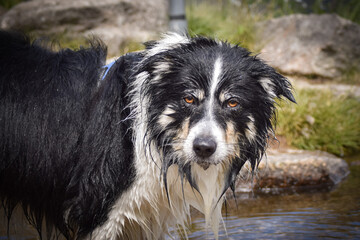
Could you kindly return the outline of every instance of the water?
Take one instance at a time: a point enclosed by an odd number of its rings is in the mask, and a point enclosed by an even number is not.
[[[283,196],[266,196],[258,197],[251,202],[242,202],[237,209],[229,209],[229,216],[225,218],[225,222],[227,230],[227,234],[223,231],[220,232],[220,239],[324,239],[360,239],[360,206],[359,202],[360,198],[354,198],[346,196],[333,196],[335,194],[319,193],[313,194],[298,194]],[[203,231],[205,226],[203,218],[195,218],[192,227],[193,232],[190,236],[190,239],[213,239],[212,234]],[[336,203],[336,198],[340,201]]]
[[[360,166],[354,165],[350,167],[351,172],[347,179],[331,190],[325,188],[300,193],[266,194],[257,193],[251,194],[242,194],[237,197],[236,202],[232,199],[228,199],[227,212],[224,208],[224,222],[226,226],[227,234],[222,227],[219,234],[219,239],[330,239],[360,239]],[[213,239],[214,237],[211,231],[206,231],[203,215],[195,213],[192,219],[192,223],[189,227],[190,230],[189,239]],[[13,220],[13,227],[16,228],[16,238],[10,239],[29,240],[35,240],[36,233],[29,231],[28,226],[22,225],[21,216],[16,216]],[[0,236],[0,240],[6,240],[4,227],[0,225]],[[175,234],[175,239],[181,238]],[[358,156],[355,160],[360,160],[360,156]],[[350,163],[354,159],[348,159]],[[0,220],[0,224],[4,222]]]
[[[351,172],[347,179],[331,190],[327,188],[321,189],[315,189],[300,193],[266,194],[259,193],[239,195],[236,201],[232,200],[228,201],[227,211],[224,210],[223,215],[227,213],[227,217],[224,217],[227,233],[222,229],[219,234],[219,239],[311,239],[360,239],[360,166],[353,165],[349,167]],[[196,214],[192,219],[192,223],[190,227],[191,232],[188,239],[214,239],[214,235],[209,231],[204,231],[205,227],[205,221],[201,214]],[[347,159],[350,164],[355,160],[360,160],[360,155],[351,159]]]

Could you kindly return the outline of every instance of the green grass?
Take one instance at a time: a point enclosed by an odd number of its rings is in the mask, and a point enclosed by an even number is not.
[[[137,51],[144,50],[145,47],[143,43],[141,42],[130,39],[128,39],[121,44],[119,48],[120,50],[120,54],[117,56],[121,55],[120,56],[125,54],[131,52]]]
[[[323,150],[341,156],[348,155],[360,151],[360,100],[349,96],[336,96],[332,93],[327,91],[303,90],[299,90],[296,97],[298,104],[296,105],[281,101],[278,113],[278,125],[276,131],[277,134],[284,136],[289,144],[297,148],[311,150]]]
[[[65,32],[55,34],[51,34],[47,36],[42,35],[38,35],[30,32],[28,33],[32,40],[43,39],[45,43],[49,43],[53,50],[58,50],[68,48],[73,50],[77,50],[83,47],[85,48],[90,47],[90,43],[92,39],[91,37],[88,38],[80,35],[76,36],[71,36]],[[144,49],[144,45],[139,42],[134,40],[128,39],[122,43],[119,47],[119,53],[115,55],[108,55],[107,58],[117,57],[125,54],[129,52],[139,51]]]
[[[360,72],[358,69],[358,67],[352,66],[354,67],[349,67],[348,70],[343,72],[341,76],[337,79],[338,82],[346,84],[360,85]]]
[[[67,48],[74,50],[78,50],[82,47],[90,47],[90,42],[88,38],[80,36],[80,35],[76,37],[74,36],[70,36],[65,32],[58,33],[45,35],[46,34],[40,34],[35,32],[27,31],[29,32],[24,32],[30,37],[31,41],[36,41],[40,40],[44,45],[56,51],[58,51],[62,49]]]
[[[81,47],[89,47],[90,45],[90,43],[88,39],[84,37],[81,36],[77,37],[71,37],[65,33],[59,33],[61,34],[56,34],[52,36],[50,36],[50,40],[56,43],[58,42],[59,44],[59,48],[67,48],[75,50],[77,50]]]
[[[308,4],[303,4],[299,1],[293,0],[284,1],[286,0],[245,0],[246,4],[251,4],[265,8],[267,12],[272,12],[273,16],[275,17],[298,13],[308,14],[309,13],[319,14],[330,13],[334,13],[346,19],[348,19],[356,23],[360,24],[360,0],[318,0],[308,1],[307,0]]]
[[[19,3],[23,2],[25,0],[0,0],[0,6],[4,7],[5,9],[9,9]]]
[[[356,23],[360,24],[360,1],[358,0],[340,0],[342,1],[336,0],[329,1],[321,0],[315,0],[313,5],[311,6],[310,11],[313,13],[319,14],[330,13],[334,13],[342,17],[350,20]]]
[[[259,49],[254,49],[255,37],[254,35],[255,31],[255,23],[265,18],[257,14],[250,14],[247,7],[242,8],[240,7],[226,5],[226,6],[214,4],[193,4],[189,3],[186,10],[189,34],[192,36],[200,35],[228,41],[229,43],[238,44],[243,47],[247,48],[252,51],[255,51]]]

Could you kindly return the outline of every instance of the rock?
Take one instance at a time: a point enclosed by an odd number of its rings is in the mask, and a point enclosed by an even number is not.
[[[249,166],[242,169],[240,173],[240,179],[237,186],[237,191],[241,192],[253,189],[290,189],[305,187],[332,186],[336,185],[346,177],[350,173],[348,165],[344,160],[326,152],[318,151],[292,150],[287,149],[280,152],[275,150],[270,150],[265,158],[261,161],[254,177],[252,177],[249,168]]]
[[[0,26],[4,29],[16,29],[34,33],[38,35],[65,34],[72,36],[83,36],[88,37],[94,35],[99,36],[108,46],[110,55],[119,55],[119,49],[124,42],[136,39],[136,41],[145,41],[155,37],[158,33],[166,31],[167,27],[167,0],[154,0],[150,1],[134,0],[62,0],[34,0],[20,3],[7,12],[1,20]]]
[[[303,77],[295,76],[288,76],[288,78],[293,85],[295,90],[304,89],[308,89],[322,91],[328,91],[332,92],[335,96],[350,96],[355,98],[360,99],[360,86],[356,85],[344,84],[328,81],[324,82],[320,82],[312,81]]]
[[[335,78],[340,76],[346,72],[360,71],[360,26],[348,20],[342,18],[334,14],[328,14],[318,15],[312,14],[308,15],[296,14],[270,20],[257,24],[257,48],[262,50],[260,56],[271,65],[280,71],[287,74],[295,74],[317,76],[329,78]]]

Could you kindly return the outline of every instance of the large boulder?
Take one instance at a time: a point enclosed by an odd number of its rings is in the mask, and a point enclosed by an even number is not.
[[[264,59],[271,65],[284,73],[317,76],[329,78],[335,78],[340,76],[344,73],[356,71],[360,71],[360,26],[348,20],[342,18],[334,14],[328,14],[318,15],[312,14],[308,15],[296,14],[273,19],[257,24],[257,48],[261,50],[260,57]]]
[[[149,1],[135,0],[52,0],[33,0],[20,3],[7,12],[2,18],[0,24],[1,28],[23,30],[34,33],[37,35],[66,34],[70,36],[83,36],[88,37],[93,35],[98,36],[108,45],[110,54],[113,55],[119,54],[119,49],[125,42],[133,40],[140,41],[146,41],[160,33],[167,30],[167,0],[155,0]]]
[[[256,189],[263,191],[275,191],[301,189],[331,187],[339,183],[350,173],[348,165],[344,160],[326,152],[318,151],[310,151],[300,150],[285,149],[281,150],[269,150],[266,157],[261,161],[254,176],[249,169],[249,166],[246,166],[241,170],[237,187],[237,191],[240,192],[248,191]]]

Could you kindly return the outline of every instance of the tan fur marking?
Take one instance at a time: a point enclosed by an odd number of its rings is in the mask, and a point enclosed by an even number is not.
[[[235,156],[240,157],[240,149],[238,144],[239,132],[238,134],[235,130],[234,124],[232,122],[228,122],[226,125],[226,143],[232,146],[234,153]]]
[[[174,139],[174,143],[173,147],[176,152],[183,150],[184,147],[183,146],[184,142],[187,137],[189,133],[189,127],[190,119],[188,118],[186,118],[183,123],[182,126],[181,131],[176,135]]]

